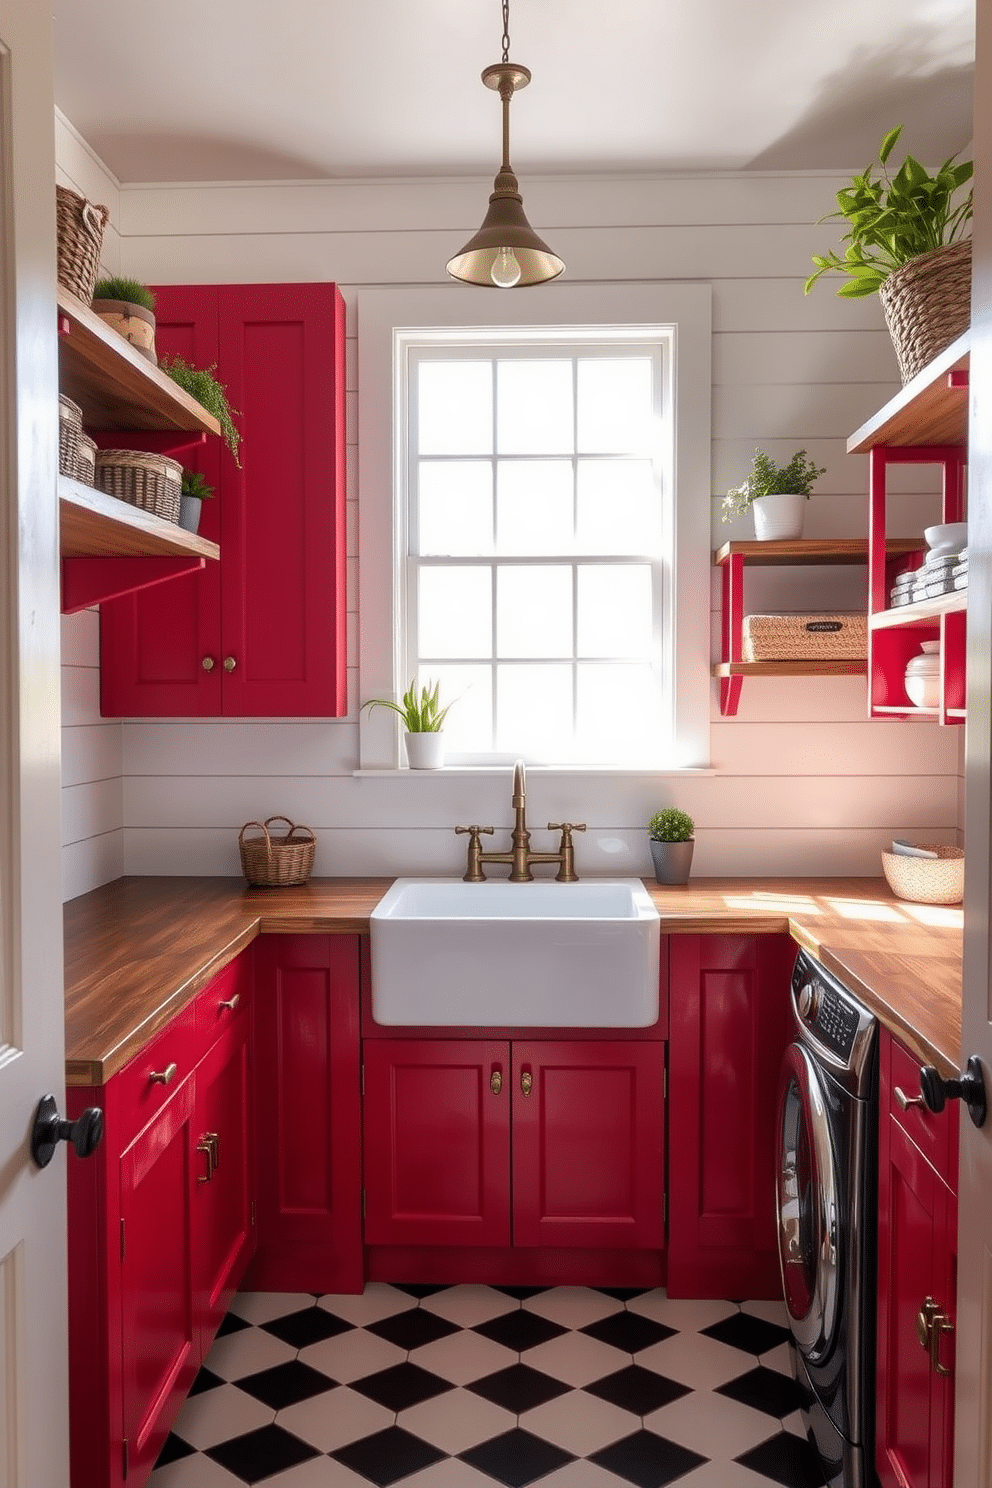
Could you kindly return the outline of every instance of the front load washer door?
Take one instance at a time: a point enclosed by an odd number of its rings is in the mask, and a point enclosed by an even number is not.
[[[813,1364],[821,1362],[832,1349],[838,1322],[840,1245],[837,1175],[826,1104],[819,1074],[806,1050],[794,1042],[786,1051],[780,1077],[778,1119],[779,1150],[777,1190],[779,1259],[789,1324],[802,1355]]]

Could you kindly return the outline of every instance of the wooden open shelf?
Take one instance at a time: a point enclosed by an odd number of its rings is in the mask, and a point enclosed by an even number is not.
[[[968,433],[968,407],[969,333],[965,332],[911,380],[871,418],[850,436],[847,442],[847,453],[864,453],[878,446],[899,447],[965,445]]]
[[[783,541],[738,540],[725,543],[714,554],[714,565],[723,566],[734,555],[740,554],[746,566],[780,566],[808,564],[823,565],[849,565],[866,564],[868,560],[868,539],[798,539]],[[926,545],[922,538],[890,539],[886,544],[888,557],[897,557],[923,550]]]
[[[967,589],[950,592],[940,596],[876,613],[869,616],[869,628],[875,630],[908,627],[918,623],[929,622],[943,615],[967,611]]]
[[[752,676],[867,675],[867,659],[843,660],[810,660],[796,659],[792,660],[745,662],[747,661],[721,662],[714,665],[713,674],[721,678]]]

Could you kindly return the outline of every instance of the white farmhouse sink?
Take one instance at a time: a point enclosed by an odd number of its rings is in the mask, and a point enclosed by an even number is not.
[[[503,881],[478,884],[455,880],[398,879],[371,913],[372,1014],[384,1025],[476,1026],[641,1027],[655,1023],[659,1005],[660,918],[640,880],[512,883]]]

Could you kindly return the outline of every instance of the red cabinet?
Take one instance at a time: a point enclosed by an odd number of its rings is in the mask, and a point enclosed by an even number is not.
[[[951,1488],[953,1460],[954,1360],[957,1201],[956,1192],[958,1109],[954,1102],[936,1116],[919,1103],[919,1065],[899,1041],[882,1029],[880,1047],[880,1098],[876,1465],[882,1488]]]
[[[779,1066],[792,1033],[788,986],[796,948],[787,935],[679,935],[670,937],[669,1141],[670,1145],[668,1287],[671,1296],[774,1298],[781,1296],[775,1223],[776,1105]]]
[[[258,1173],[258,1253],[249,1275],[250,1286],[263,1289],[357,1292],[362,1290],[360,1061],[359,1056],[359,936],[264,935],[256,943],[256,1077],[261,1097],[254,1106]]]
[[[218,439],[182,456],[187,466],[201,470],[218,495],[204,504],[200,532],[220,543],[221,560],[198,572],[103,604],[101,611],[101,711],[108,716],[342,716],[346,711],[344,303],[332,284],[171,286],[156,289],[158,355],[179,354],[200,367],[216,366],[243,433],[240,469]]]
[[[370,1245],[625,1248],[664,1247],[664,1044],[644,1042],[368,1039],[364,1048],[366,1240]]]

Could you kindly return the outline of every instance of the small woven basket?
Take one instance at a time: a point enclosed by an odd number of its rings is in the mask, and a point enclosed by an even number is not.
[[[81,483],[92,487],[95,483],[95,470],[96,442],[82,431],[77,438],[75,456],[75,478]]]
[[[926,859],[883,851],[881,855],[884,876],[896,897],[909,901],[932,904],[954,904],[962,901],[964,882],[964,850],[959,847],[933,843],[912,843],[915,847],[927,849],[938,854],[937,859]]]
[[[95,458],[95,485],[105,492],[174,523],[178,523],[182,476],[182,464],[165,455],[128,450],[97,450]]]
[[[313,867],[316,839],[311,828],[295,824],[288,818],[276,815],[269,818],[264,822],[252,821],[245,824],[238,835],[243,874],[249,885],[259,887],[300,885],[307,882]],[[283,837],[276,837],[269,831],[270,823],[284,821],[290,829]],[[257,828],[263,836],[245,837],[250,828]],[[297,836],[298,832],[307,836]]]
[[[824,613],[752,615],[744,618],[742,630],[742,660],[751,662],[766,660],[861,660],[867,657],[867,621],[865,613],[823,612]]]
[[[904,385],[970,326],[971,314],[972,247],[970,239],[963,239],[916,257],[893,272],[881,285],[878,294],[896,354]]]
[[[59,474],[76,477],[77,444],[81,435],[82,423],[82,409],[65,395],[59,395]]]
[[[106,206],[92,204],[83,197],[63,186],[56,186],[57,261],[57,277],[60,284],[89,306],[92,302],[93,290],[96,281],[105,226],[110,217]]]

